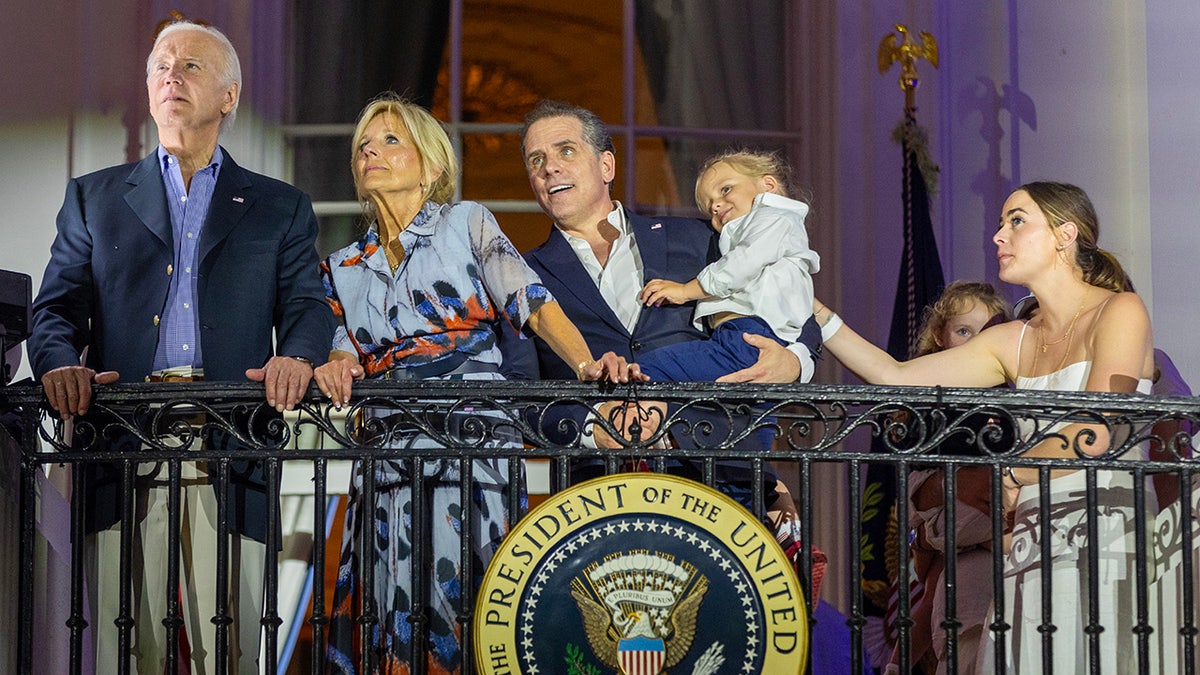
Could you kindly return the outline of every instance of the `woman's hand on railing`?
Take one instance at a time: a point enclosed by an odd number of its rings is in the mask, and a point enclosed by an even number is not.
[[[343,352],[332,352],[328,362],[314,370],[314,377],[320,390],[338,409],[348,404],[350,399],[354,380],[359,380],[363,379],[365,371],[356,358],[339,356]]]

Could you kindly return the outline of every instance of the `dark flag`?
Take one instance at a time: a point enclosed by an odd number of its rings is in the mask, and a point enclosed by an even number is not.
[[[935,188],[938,168],[929,157],[926,132],[910,114],[894,133],[894,138],[901,143],[903,151],[903,201],[904,245],[888,343],[888,353],[898,360],[908,359],[914,351],[924,308],[940,297],[945,284],[930,215],[930,197],[928,183],[932,181]]]
[[[938,298],[945,285],[930,215],[930,184],[936,189],[937,166],[930,161],[926,134],[910,111],[892,135],[901,144],[903,156],[903,249],[887,351],[898,360],[907,360],[914,351],[924,308]],[[895,508],[897,498],[907,498],[896,494],[896,472],[891,464],[871,464],[868,469],[860,516],[862,529],[864,611],[873,627],[867,630],[867,648],[877,668],[886,663],[896,636],[893,620],[900,604],[897,590],[899,546],[907,545],[908,535],[897,531]],[[910,575],[909,610],[920,598],[922,589],[918,581]],[[887,452],[887,444],[881,436],[872,440],[871,452]]]

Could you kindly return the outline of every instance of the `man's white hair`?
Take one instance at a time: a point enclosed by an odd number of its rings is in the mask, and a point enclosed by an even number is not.
[[[220,127],[221,131],[226,131],[231,128],[235,118],[240,98],[240,90],[242,81],[240,63],[236,50],[226,36],[219,30],[211,26],[184,20],[173,22],[164,27],[159,33],[148,57],[146,66],[147,74],[147,81],[151,78],[153,65],[152,61],[160,43],[166,36],[180,31],[191,30],[204,32],[216,39],[223,56],[218,72],[224,85],[229,86],[236,83],[239,88],[239,97],[235,99],[233,109],[222,119]]]

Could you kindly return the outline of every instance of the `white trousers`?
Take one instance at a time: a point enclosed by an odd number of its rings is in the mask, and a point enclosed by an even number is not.
[[[208,483],[205,466],[184,462],[180,506],[179,592],[185,629],[192,657],[191,672],[195,675],[209,675],[216,672],[216,627],[212,620],[217,610],[216,572],[217,568],[217,502],[215,492]],[[168,487],[138,487],[135,497],[135,529],[133,541],[131,615],[136,623],[131,634],[131,666],[140,675],[162,675],[167,660],[167,631],[162,622],[167,613],[168,513]],[[234,622],[227,628],[229,673],[257,674],[264,589],[265,544],[234,534],[229,536],[227,610]],[[97,673],[115,672],[118,661],[118,629],[115,624],[120,608],[120,546],[121,524],[88,537],[87,577]]]

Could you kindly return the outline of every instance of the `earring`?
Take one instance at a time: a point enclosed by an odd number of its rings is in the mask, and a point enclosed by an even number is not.
[[[1061,244],[1056,247],[1056,250],[1061,251],[1065,250],[1065,246]]]

